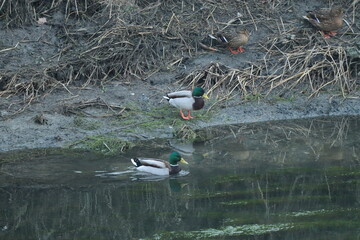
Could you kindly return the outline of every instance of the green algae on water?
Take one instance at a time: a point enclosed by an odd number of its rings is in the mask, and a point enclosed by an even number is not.
[[[261,235],[273,232],[284,231],[291,229],[293,225],[289,223],[279,223],[277,224],[252,224],[237,226],[229,226],[217,229],[212,228],[196,231],[182,232],[184,231],[176,231],[158,234],[155,235],[153,239],[161,240],[164,239],[206,239],[210,238],[217,239],[223,237],[227,237],[257,235]]]

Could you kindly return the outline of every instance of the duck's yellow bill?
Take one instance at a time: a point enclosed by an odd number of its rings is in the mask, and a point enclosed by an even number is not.
[[[202,156],[204,157],[208,157],[209,155],[209,153],[207,152],[205,153],[203,153]]]
[[[209,99],[208,95],[205,93],[204,93],[202,97],[206,99]]]
[[[185,159],[181,158],[180,162],[186,164],[188,164],[187,160],[186,162]]]

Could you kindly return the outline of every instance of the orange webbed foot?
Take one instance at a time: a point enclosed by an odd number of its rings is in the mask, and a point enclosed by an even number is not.
[[[241,47],[239,47],[238,50],[238,52],[242,53],[245,52],[245,49]]]
[[[232,54],[236,54],[240,52],[237,50],[233,50],[232,48],[228,47],[228,48]]]
[[[187,115],[188,119],[191,119],[195,117],[191,116],[190,111],[190,110],[188,110],[188,117]]]
[[[336,35],[338,33],[334,32],[322,32],[325,39],[326,38],[327,39],[331,37]]]
[[[189,120],[190,119],[189,116],[185,116],[183,112],[182,111],[181,109],[180,111],[181,117],[184,119]]]

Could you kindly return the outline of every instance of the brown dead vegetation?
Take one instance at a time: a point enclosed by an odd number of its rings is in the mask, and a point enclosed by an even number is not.
[[[323,39],[318,32],[297,19],[286,21],[281,16],[281,12],[293,12],[292,1],[284,0],[252,1],[211,1],[196,1],[110,0],[54,0],[50,1],[40,0],[34,1],[4,0],[0,6],[0,17],[8,29],[36,23],[37,18],[49,17],[46,24],[58,28],[59,39],[62,39],[61,50],[51,58],[59,60],[51,63],[45,61],[41,66],[16,69],[0,69],[0,97],[12,95],[24,95],[24,102],[28,104],[42,94],[46,94],[58,87],[67,89],[70,85],[85,86],[89,84],[102,84],[109,81],[136,78],[145,80],[155,72],[175,67],[187,59],[211,49],[219,50],[218,46],[212,44],[206,35],[222,29],[240,26],[246,28],[251,28],[254,35],[263,29],[270,29],[270,34],[255,46],[263,53],[263,57],[238,68],[231,68],[219,62],[210,64],[202,69],[197,69],[180,79],[180,83],[192,86],[202,86],[211,93],[221,89],[226,91],[226,96],[238,90],[243,95],[258,93],[267,94],[276,89],[282,91],[297,88],[301,91],[308,91],[311,97],[327,87],[336,86],[342,96],[359,89],[360,56],[350,56],[349,51],[354,48],[359,52],[359,5],[348,0],[336,3],[346,7],[346,23],[337,37],[327,40]],[[64,16],[64,23],[51,22],[51,17],[54,12],[61,12]],[[10,48],[0,49],[0,55],[9,51],[16,51],[17,45]]]
[[[95,98],[97,99],[92,99],[85,101],[77,102],[69,104],[64,104],[63,109],[63,113],[66,114],[73,114],[87,116],[99,118],[121,116],[123,112],[131,109],[117,105],[111,105],[107,103],[102,99],[100,98]],[[96,115],[90,113],[85,111],[86,108],[90,108],[91,107],[103,108],[107,109],[110,114]]]

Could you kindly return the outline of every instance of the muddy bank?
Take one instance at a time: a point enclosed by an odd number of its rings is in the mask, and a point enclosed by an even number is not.
[[[176,90],[175,86],[170,83],[163,83],[159,85],[152,85],[140,81],[132,85],[125,85],[121,83],[113,83],[100,87],[94,87],[86,89],[69,88],[69,91],[59,90],[41,99],[27,108],[24,112],[11,117],[11,111],[5,108],[1,108],[0,151],[30,148],[63,147],[76,147],[78,142],[91,136],[115,138],[132,141],[159,138],[173,138],[177,131],[185,127],[193,130],[227,124],[237,124],[278,120],[305,118],[323,116],[356,115],[360,114],[359,94],[354,94],[352,98],[337,97],[331,94],[324,93],[310,99],[306,96],[293,95],[289,93],[287,97],[280,98],[273,96],[265,97],[257,100],[245,101],[236,95],[231,99],[224,101],[218,101],[215,96],[211,96],[204,109],[194,112],[196,118],[189,121],[181,119],[178,110],[170,106],[161,98],[169,89]],[[68,111],[69,106],[78,106],[88,102],[93,103],[83,108],[74,108],[72,112]],[[107,103],[105,105],[94,103]],[[114,110],[114,106],[120,107]]]
[[[59,0],[51,2],[39,1],[27,4],[23,11],[13,11],[22,1],[14,0],[8,2],[1,8],[0,27],[0,127],[0,152],[28,148],[67,147],[84,147],[93,148],[97,143],[111,151],[115,148],[123,150],[130,146],[127,141],[174,137],[191,139],[192,131],[213,126],[322,116],[359,115],[359,69],[360,65],[358,5],[358,1],[307,1],[292,3],[288,1],[236,1],[224,2],[202,1],[182,2],[181,6],[175,1],[158,2],[148,1],[120,1],[116,4],[112,1],[90,1],[91,5]],[[193,113],[197,117],[190,121],[181,120],[177,110],[169,106],[162,96],[171,91],[190,88],[201,85],[211,96],[204,109]],[[337,4],[344,6],[346,24],[340,29],[338,35],[330,39],[324,39],[322,35],[301,17],[307,10],[322,7],[331,7]],[[224,47],[209,38],[208,34],[223,30],[237,30],[245,28],[252,34],[243,54],[232,54]]]

